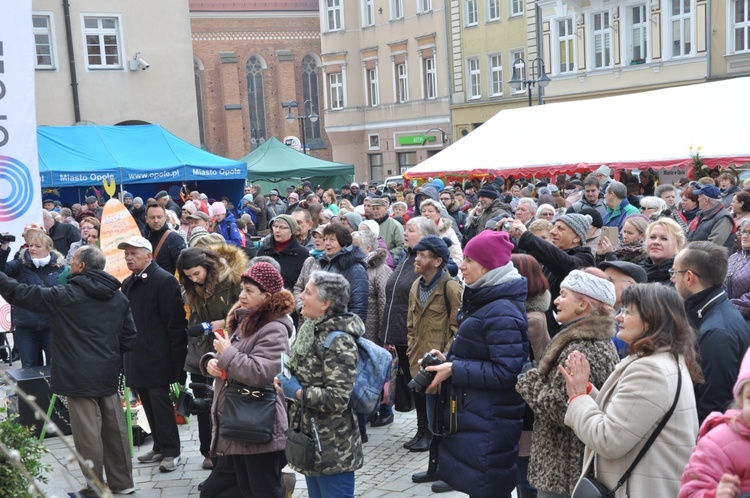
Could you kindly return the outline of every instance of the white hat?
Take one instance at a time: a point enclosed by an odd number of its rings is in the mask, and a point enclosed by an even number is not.
[[[615,286],[607,280],[585,272],[580,270],[572,270],[559,286],[562,288],[566,288],[613,307],[616,302]]]
[[[603,164],[598,168],[598,169],[593,172],[594,175],[598,175],[601,174],[606,176],[609,177],[611,176],[611,170],[607,165]]]
[[[147,249],[149,252],[153,252],[152,245],[146,238],[139,236],[134,236],[125,241],[118,244],[117,248],[121,250],[129,246],[134,247]]]

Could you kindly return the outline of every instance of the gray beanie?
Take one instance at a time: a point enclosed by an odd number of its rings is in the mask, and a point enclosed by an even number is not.
[[[136,197],[133,199],[133,203],[136,204],[143,204],[143,199],[140,197]]]
[[[588,232],[590,228],[592,220],[590,216],[572,213],[573,214],[565,214],[558,217],[557,220],[563,222],[571,228],[580,239],[580,244],[583,245],[586,243],[588,236]]]
[[[358,230],[360,224],[362,223],[363,219],[361,215],[355,212],[349,212],[343,215],[347,220],[347,221],[354,231]]]
[[[284,221],[288,225],[291,230],[293,237],[297,229],[298,225],[296,221],[291,215],[281,214],[276,216],[272,222],[272,226],[279,221]]]
[[[585,272],[580,270],[572,270],[559,286],[562,288],[566,288],[613,307],[616,302],[615,286],[607,280]]]

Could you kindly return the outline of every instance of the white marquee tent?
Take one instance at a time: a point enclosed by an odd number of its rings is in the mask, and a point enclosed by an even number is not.
[[[560,103],[501,111],[481,126],[443,151],[408,170],[404,175],[409,179],[432,177],[464,177],[473,174],[489,172],[499,176],[521,176],[567,174],[592,170],[603,164],[622,169],[641,169],[684,168],[692,164],[689,147],[699,148],[703,163],[711,167],[733,163],[739,165],[750,161],[750,78],[746,77],[618,96]]]

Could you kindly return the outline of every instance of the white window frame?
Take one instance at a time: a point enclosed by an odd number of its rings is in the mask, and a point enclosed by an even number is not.
[[[325,11],[325,24],[328,32],[339,31],[344,30],[343,20],[344,22],[343,3],[344,0],[325,0],[326,4]]]
[[[344,94],[343,75],[342,71],[337,73],[332,73],[328,74],[329,91],[330,99],[330,110],[339,110],[344,108]]]
[[[404,18],[404,0],[390,0],[391,20],[399,20]]]
[[[374,0],[362,0],[362,26],[365,27],[374,26],[374,12],[375,14],[374,5]]]
[[[649,9],[646,3],[641,4],[628,5],[626,13],[626,35],[627,57],[626,63],[634,61],[642,61],[647,62],[649,58]],[[634,17],[634,13],[637,9],[641,18],[639,22],[635,22]],[[639,57],[636,57],[635,50],[637,42],[641,52]]]
[[[498,21],[501,19],[501,15],[500,0],[486,0],[485,8],[486,10],[486,22],[492,22]]]
[[[433,100],[437,98],[438,94],[437,72],[436,65],[436,60],[434,54],[430,57],[423,59],[423,64],[425,87],[425,98],[428,100]]]
[[[502,53],[494,53],[487,56],[489,95],[491,97],[498,97],[503,95],[503,91],[504,85],[503,78]]]
[[[122,20],[120,14],[103,13],[105,14],[89,13],[81,13],[81,22],[85,63],[88,70],[122,70],[125,66],[124,55],[122,45]],[[89,60],[88,43],[87,36],[97,36],[101,39],[99,45],[101,52],[99,56],[102,60],[102,64],[91,64]],[[106,49],[103,43],[103,37],[113,35],[116,37],[117,56],[118,62],[114,64],[106,64]],[[116,22],[116,28],[101,28],[100,21],[105,19],[114,19]],[[97,19],[98,28],[86,28],[85,24],[87,20]]]
[[[591,12],[589,25],[591,29],[591,66],[595,69],[604,69],[613,67],[613,39],[611,25],[612,16],[610,11]],[[600,23],[598,29],[596,22]]]
[[[417,8],[418,13],[422,14],[430,12],[434,9],[433,8],[432,0],[417,0],[418,6],[417,5],[418,9]]]
[[[509,0],[509,17],[513,17],[522,16],[524,13],[524,0]]]
[[[370,100],[369,104],[371,107],[375,107],[379,106],[380,102],[379,95],[379,89],[378,68],[377,67],[366,70],[368,89]]]
[[[668,31],[667,46],[671,46],[669,53],[671,58],[689,57],[695,54],[695,7],[694,0],[673,0],[668,2],[669,16],[667,20],[668,26]],[[674,1],[678,1],[680,6],[680,12],[676,14],[673,9],[674,5]],[[679,34],[679,46],[675,47],[675,36]],[[683,8],[687,1],[690,11],[686,13]],[[685,51],[685,41],[687,40],[690,47],[688,51]],[[675,33],[675,23],[679,24],[679,33]],[[688,36],[683,30],[687,26],[689,32]],[[675,48],[679,48],[678,53],[675,55]]]
[[[516,60],[521,59],[525,61],[525,49],[514,49],[516,50],[511,50],[510,55],[511,56],[509,61],[510,65],[511,73],[516,62]],[[526,87],[522,85],[518,89],[511,86],[511,95],[526,94]],[[520,78],[525,76],[519,73]]]
[[[574,21],[572,17],[567,17],[556,19],[554,24],[555,28],[555,43],[554,47],[555,63],[553,68],[556,74],[573,74],[576,70],[576,63],[575,59],[576,53],[575,38],[576,38]],[[566,67],[564,71],[562,65],[562,54],[560,48],[563,42],[566,48]],[[560,29],[561,23],[566,23],[566,27],[571,30],[562,34]],[[567,57],[572,54],[572,60],[568,60]]]
[[[729,48],[729,53],[743,53],[750,52],[750,0],[733,0],[729,2],[729,25],[730,27],[728,35],[730,39]],[[745,19],[738,21],[736,17],[737,12],[736,3],[742,2],[744,9]],[[738,31],[743,32],[744,40],[744,47],[737,47],[737,35]]]
[[[478,0],[465,0],[465,6],[466,26],[478,26]]]
[[[47,23],[47,28],[41,28],[33,27],[33,32],[35,43],[35,69],[40,70],[52,70],[57,69],[57,58],[55,42],[54,18],[52,12],[41,12],[34,11],[32,17],[45,18]],[[38,61],[39,54],[36,49],[39,45],[36,41],[36,36],[46,36],[48,43],[46,44],[49,48],[49,52],[50,64],[40,64]]]
[[[468,96],[468,100],[474,100],[481,99],[482,95],[481,86],[481,66],[479,57],[467,57]]]
[[[395,65],[397,93],[397,103],[405,103],[409,101],[408,69],[406,61],[400,63],[396,63]]]

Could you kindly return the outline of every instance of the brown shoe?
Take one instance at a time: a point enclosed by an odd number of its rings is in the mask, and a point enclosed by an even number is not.
[[[284,498],[291,498],[295,488],[296,480],[296,475],[293,473],[282,472],[282,485],[284,489]]]
[[[202,468],[206,470],[212,470],[214,466],[213,462],[212,461],[209,457],[205,457],[202,466]]]

